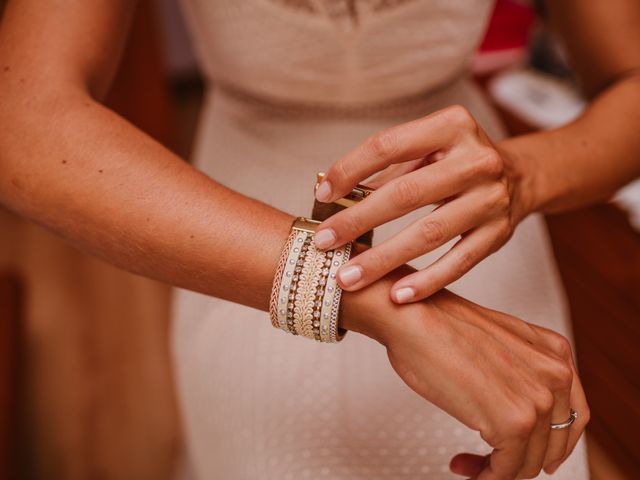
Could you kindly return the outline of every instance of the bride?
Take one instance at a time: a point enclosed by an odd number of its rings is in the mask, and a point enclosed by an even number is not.
[[[492,4],[490,0],[183,0],[204,71],[212,82],[199,126],[194,169],[101,104],[118,62],[134,3],[126,0],[12,0],[6,8],[0,34],[0,201],[79,246],[123,268],[176,285],[173,346],[190,468],[196,478],[430,478],[451,478],[451,472],[481,480],[532,478],[588,479],[582,435],[590,413],[573,363],[564,300],[539,212],[564,210],[604,198],[639,173],[640,51],[627,46],[640,44],[640,5],[634,0],[612,2],[548,1],[547,18],[563,37],[592,104],[576,122],[560,129],[506,140],[492,109],[466,76],[468,61],[483,33]],[[316,171],[328,169],[316,196],[323,202],[333,201],[376,172],[376,191],[362,203],[326,220],[315,238],[319,248],[331,248],[375,227],[375,246],[354,257],[339,273],[344,292],[340,315],[341,327],[354,331],[336,346],[309,342],[271,328],[267,313],[274,272],[294,215],[310,215]],[[572,409],[578,416],[569,428],[550,428],[566,421]]]

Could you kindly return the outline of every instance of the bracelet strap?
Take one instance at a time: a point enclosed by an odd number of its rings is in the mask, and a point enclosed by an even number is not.
[[[347,331],[338,327],[339,304],[342,291],[336,280],[336,270],[348,260],[351,253],[351,242],[337,249],[325,251],[317,250],[313,241],[316,227],[321,222],[303,217],[298,217],[293,221],[290,234],[282,250],[274,278],[270,301],[270,314],[272,325],[291,333],[324,342],[334,343],[341,340]]]
[[[285,275],[285,270],[295,237],[294,232],[291,232],[282,250],[277,266],[274,278],[270,299],[269,313],[272,325],[276,328],[280,328],[279,313],[285,314],[286,303],[286,298],[279,293],[282,282],[282,280]],[[289,270],[286,276],[288,278],[292,276]]]

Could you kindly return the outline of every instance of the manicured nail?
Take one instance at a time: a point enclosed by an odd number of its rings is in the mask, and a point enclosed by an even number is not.
[[[328,202],[331,197],[332,190],[331,181],[326,180],[321,182],[315,193],[315,197],[318,201],[323,202]]]
[[[358,265],[346,265],[339,270],[338,275],[339,279],[344,286],[350,286],[354,284],[362,278],[362,268]]]
[[[336,240],[336,234],[332,229],[328,228],[327,229],[323,229],[316,232],[314,236],[314,241],[317,248],[321,249],[325,249],[329,248],[334,244]]]
[[[395,291],[395,298],[398,303],[405,303],[409,301],[414,298],[415,294],[415,289],[408,287],[404,287]]]

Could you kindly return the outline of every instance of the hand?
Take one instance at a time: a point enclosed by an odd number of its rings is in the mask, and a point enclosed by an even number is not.
[[[393,368],[410,388],[472,429],[480,432],[481,436],[494,450],[486,457],[462,451],[452,459],[450,466],[453,472],[477,480],[507,480],[536,477],[542,469],[551,474],[570,455],[584,430],[590,415],[584,392],[574,366],[570,344],[563,336],[544,328],[529,324],[514,317],[481,307],[444,290],[424,301],[402,306],[394,305],[384,293],[394,278],[408,273],[411,269],[403,266],[402,271],[397,271],[361,291],[345,293],[345,327],[368,335],[385,345]],[[572,407],[578,412],[578,418],[568,429],[552,430],[549,424],[565,422]]]
[[[467,110],[459,106],[453,106],[417,120],[388,129],[373,136],[330,167],[316,193],[318,201],[331,202],[345,195],[358,183],[386,168],[369,185],[378,189],[363,201],[334,215],[319,225],[315,238],[318,248],[335,248],[373,228],[423,206],[440,202],[440,207],[397,234],[342,266],[337,275],[342,289],[353,291],[368,285],[397,267],[442,245],[458,236],[463,237],[448,252],[430,266],[399,280],[392,288],[392,299],[400,303],[423,299],[459,278],[479,262],[502,246],[511,236],[517,223],[528,213],[526,200],[521,193],[522,173],[515,168],[515,162],[491,142]]]

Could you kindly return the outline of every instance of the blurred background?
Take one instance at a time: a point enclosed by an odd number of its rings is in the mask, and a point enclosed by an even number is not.
[[[117,479],[154,480],[171,479],[181,467],[182,444],[169,347],[170,323],[170,287],[129,274],[81,253],[44,230],[0,207],[0,479]],[[640,349],[640,183],[634,183],[622,190],[611,202],[547,219],[555,253],[571,306],[578,363],[593,413],[588,435],[593,480],[640,479]],[[545,30],[541,11],[527,1],[498,0],[485,40],[478,50],[473,66],[474,75],[498,108],[509,130],[515,134],[558,126],[573,119],[585,107],[559,43]],[[119,72],[107,102],[109,106],[188,160],[204,86],[176,0],[141,0]]]

